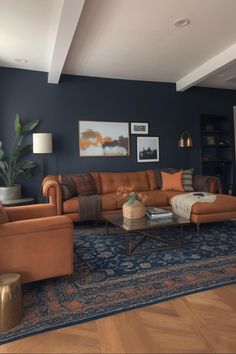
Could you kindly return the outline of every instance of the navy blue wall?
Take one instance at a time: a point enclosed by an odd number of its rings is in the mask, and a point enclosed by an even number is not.
[[[12,69],[0,68],[0,141],[4,142],[4,146],[8,146],[13,134],[14,119],[17,112],[24,120],[40,119],[40,125],[37,132],[53,132],[54,153],[46,156],[47,166],[47,173],[55,174],[60,173],[94,171],[140,170],[156,167],[186,167],[193,166],[196,172],[200,172],[200,131],[199,120],[200,114],[215,114],[233,116],[233,107],[236,103],[235,91],[200,88],[194,87],[182,93],[177,93],[174,84],[95,78],[63,75],[59,85],[47,84],[47,73]],[[136,136],[131,134],[131,156],[117,158],[79,158],[78,151],[78,120],[132,121],[149,122],[150,135],[160,137],[160,163],[136,163]],[[20,177],[19,181],[23,186],[24,196],[37,195],[39,182],[39,169],[36,169],[33,178],[27,181]],[[189,150],[177,148],[177,142],[182,130],[187,130],[192,134],[194,147]],[[38,155],[31,155],[32,159],[39,161]]]

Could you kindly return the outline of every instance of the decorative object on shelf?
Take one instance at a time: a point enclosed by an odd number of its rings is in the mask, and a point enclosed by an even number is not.
[[[123,186],[119,188],[118,187],[117,194],[122,201],[123,199],[124,203],[122,208],[123,214],[123,216],[128,219],[136,219],[141,218],[145,216],[146,209],[143,202],[147,202],[147,197],[146,195],[141,193],[137,193],[134,191],[132,186]]]
[[[15,184],[17,176],[21,174],[25,175],[27,177],[32,177],[31,171],[36,165],[34,161],[26,160],[21,159],[32,151],[32,144],[23,144],[23,138],[38,126],[39,120],[34,120],[27,123],[23,125],[18,114],[16,114],[15,123],[15,137],[11,148],[10,149],[9,153],[6,153],[2,147],[2,142],[0,148],[0,176],[5,185],[0,187],[0,200],[3,201],[8,200],[17,199],[21,197],[21,186]]]
[[[33,153],[36,154],[40,154],[41,160],[40,164],[41,178],[41,184],[45,175],[45,169],[44,158],[44,154],[48,154],[53,152],[52,145],[52,133],[34,133],[33,136]]]
[[[193,146],[192,139],[192,138],[189,132],[187,131],[183,131],[181,134],[180,138],[178,142],[178,147],[186,147],[188,148]]]
[[[148,134],[149,132],[149,125],[148,123],[132,122],[131,125],[131,134]]]
[[[130,155],[129,126],[129,122],[117,122],[95,121],[79,121],[78,125],[79,129],[79,153],[80,157],[124,157]]]
[[[207,136],[206,141],[208,146],[209,145],[215,145],[215,137],[213,136]]]
[[[213,126],[209,124],[207,126],[206,124],[205,130],[209,132],[212,132],[214,130],[214,126]]]
[[[159,162],[159,137],[137,137],[137,162]]]

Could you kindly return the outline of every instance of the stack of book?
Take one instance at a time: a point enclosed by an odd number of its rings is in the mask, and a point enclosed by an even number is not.
[[[172,211],[161,209],[162,208],[152,207],[151,208],[147,208],[146,213],[146,214],[149,218],[149,219],[153,220],[167,218],[171,218],[173,215]]]

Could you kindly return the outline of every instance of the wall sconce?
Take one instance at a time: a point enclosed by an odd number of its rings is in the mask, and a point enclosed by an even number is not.
[[[178,142],[178,147],[191,147],[193,146],[192,142],[192,138],[189,132],[187,131],[183,131],[181,134],[180,138]]]

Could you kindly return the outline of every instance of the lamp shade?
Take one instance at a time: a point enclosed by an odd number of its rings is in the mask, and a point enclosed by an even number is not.
[[[50,133],[33,133],[33,153],[37,153],[42,154],[52,153],[52,134]]]
[[[184,131],[183,133],[182,131],[180,138],[178,142],[178,147],[192,147],[193,143],[192,145],[192,139],[190,133],[186,131]]]

